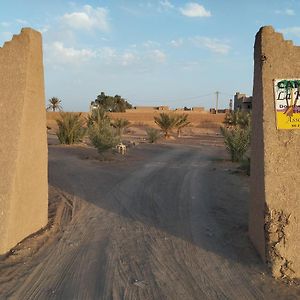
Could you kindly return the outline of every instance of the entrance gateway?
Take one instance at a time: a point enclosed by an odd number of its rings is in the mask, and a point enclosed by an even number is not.
[[[284,40],[282,34],[275,32],[273,28],[269,26],[260,29],[256,36],[254,50],[254,75],[253,98],[252,133],[251,150],[251,194],[249,218],[249,233],[252,241],[263,260],[269,264],[275,277],[300,278],[300,161],[297,156],[300,148],[300,47],[294,46],[292,42]]]
[[[43,62],[42,45],[42,38],[40,33],[29,28],[24,28],[19,35],[14,35],[13,39],[0,48],[0,89],[1,93],[0,104],[0,186],[0,254],[4,254],[27,236],[37,231],[47,224],[48,216],[48,180],[47,167],[48,161],[46,127]]]

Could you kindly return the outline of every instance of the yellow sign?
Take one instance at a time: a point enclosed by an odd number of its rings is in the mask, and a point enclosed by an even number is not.
[[[274,82],[275,106],[276,112],[276,117],[277,129],[300,129],[300,79],[275,79]]]

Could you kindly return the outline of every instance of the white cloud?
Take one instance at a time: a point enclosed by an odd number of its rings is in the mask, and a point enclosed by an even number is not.
[[[49,31],[50,27],[49,25],[45,25],[45,26],[39,28],[38,31],[42,33],[45,33]]]
[[[186,62],[182,65],[182,69],[186,71],[190,71],[196,68],[199,68],[200,63],[196,61],[189,61],[191,62]]]
[[[63,66],[67,64],[76,66],[91,61],[96,64],[113,66],[116,67],[134,67],[143,68],[150,65],[152,66],[156,64],[165,63],[167,56],[163,50],[156,48],[149,48],[145,49],[141,44],[141,47],[130,47],[126,49],[118,49],[111,47],[103,47],[96,49],[68,47],[63,43],[59,41],[49,44],[45,44],[45,60],[48,65],[52,64],[52,67]]]
[[[107,57],[112,58],[116,57],[117,53],[116,49],[109,47],[105,47],[101,48],[100,52],[102,57]]]
[[[223,54],[227,54],[231,48],[228,44],[220,40],[215,38],[203,37],[195,37],[190,40],[194,43],[195,46],[199,47],[206,48],[215,53]]]
[[[121,57],[121,63],[123,66],[127,66],[133,64],[137,59],[137,58],[135,54],[130,52],[128,52],[124,53]]]
[[[16,19],[16,22],[19,24],[24,25],[28,25],[29,24],[28,21],[21,19]]]
[[[175,6],[168,0],[162,0],[159,2],[160,8],[166,9],[166,10],[175,8]]]
[[[109,31],[108,13],[108,9],[100,7],[94,8],[89,5],[85,5],[82,11],[74,12],[69,14],[65,14],[62,18],[63,22],[68,26],[75,29],[92,30]]]
[[[140,2],[138,6],[144,8],[148,8],[148,9],[153,7],[153,3],[152,5],[151,1],[149,1],[145,3],[144,2]]]
[[[132,15],[136,16],[140,16],[141,14],[140,10],[138,9],[126,6],[120,6],[120,10],[121,9],[125,12]]]
[[[284,34],[289,34],[300,38],[300,27],[289,27],[287,28],[278,30]]]
[[[290,9],[286,9],[285,12],[286,14],[292,16],[290,15],[295,15],[295,14],[294,10]]]
[[[295,11],[292,9],[288,9],[288,8],[284,10],[276,10],[275,13],[278,14],[282,14],[286,15],[291,16],[295,15]]]
[[[46,55],[47,61],[50,62],[66,64],[71,63],[77,64],[82,62],[87,61],[96,56],[96,52],[89,49],[76,49],[72,47],[65,47],[63,43],[61,42],[56,41],[50,45],[45,45]]]
[[[150,48],[159,47],[160,45],[158,42],[150,40],[147,41],[143,43],[143,47],[148,48]]]
[[[0,23],[1,26],[4,27],[8,27],[12,24],[8,22],[4,22],[4,21]]]
[[[171,46],[175,47],[176,48],[180,47],[183,43],[184,42],[182,38],[178,38],[180,39],[173,40],[170,42]]]
[[[205,9],[204,6],[201,5],[195,2],[189,2],[191,3],[187,3],[184,7],[180,8],[180,12],[185,16],[190,17],[209,17],[211,16],[211,12]]]
[[[166,60],[166,55],[162,50],[156,49],[154,50],[152,50],[149,55],[152,60],[158,63],[164,63]]]
[[[115,48],[107,47],[103,47],[97,51],[97,56],[99,57],[101,61],[108,65],[118,65],[127,66],[131,65],[135,63],[139,60],[139,56],[138,53],[129,50],[118,52]]]

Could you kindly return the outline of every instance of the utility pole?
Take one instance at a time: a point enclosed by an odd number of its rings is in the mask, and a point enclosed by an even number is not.
[[[221,92],[217,91],[216,92],[216,115],[218,112],[218,105],[219,93]]]

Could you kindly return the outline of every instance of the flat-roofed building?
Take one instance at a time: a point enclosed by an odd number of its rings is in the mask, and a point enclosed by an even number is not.
[[[234,96],[234,110],[249,111],[249,113],[252,109],[252,96],[246,96],[246,94],[242,94],[238,92],[236,92],[236,93]]]

